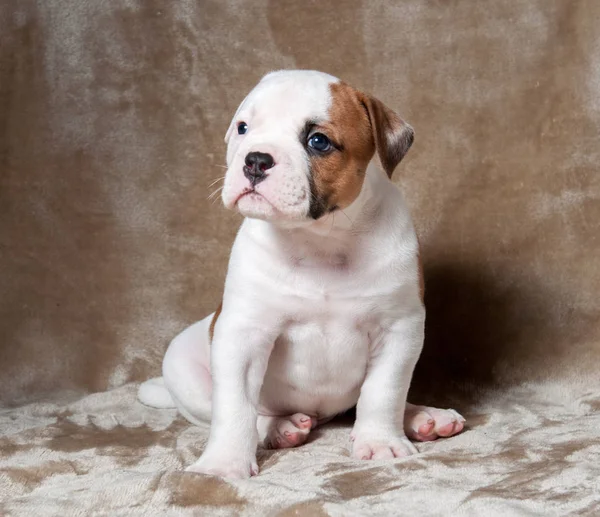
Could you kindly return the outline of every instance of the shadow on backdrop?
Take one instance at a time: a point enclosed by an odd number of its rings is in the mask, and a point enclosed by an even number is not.
[[[461,400],[463,406],[477,403],[492,389],[502,389],[503,385],[514,384],[514,379],[533,380],[544,378],[561,360],[561,353],[547,344],[561,342],[561,335],[566,340],[572,335],[574,319],[578,320],[577,325],[584,328],[594,323],[584,321],[569,307],[558,318],[556,307],[557,293],[551,293],[547,286],[534,285],[530,279],[526,282],[491,274],[487,266],[475,267],[449,263],[425,265],[426,299],[427,315],[425,345],[413,378],[410,400],[433,405],[451,404]]]

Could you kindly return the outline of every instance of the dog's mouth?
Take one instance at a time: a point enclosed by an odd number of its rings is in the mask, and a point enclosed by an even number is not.
[[[235,207],[240,214],[246,217],[251,217],[263,219],[276,216],[279,212],[275,206],[261,193],[252,187],[248,187],[239,194],[234,204]]]
[[[243,198],[247,198],[253,201],[268,201],[262,194],[258,192],[253,188],[248,187],[239,195],[235,201],[234,205],[237,205],[239,201]]]
[[[255,218],[279,223],[283,221],[302,221],[306,220],[306,213],[302,210],[300,210],[301,206],[294,206],[283,204],[283,210],[281,206],[281,200],[277,198],[277,193],[265,193],[258,191],[255,187],[247,185],[237,196],[234,202],[230,207],[235,209],[240,214],[245,217]]]

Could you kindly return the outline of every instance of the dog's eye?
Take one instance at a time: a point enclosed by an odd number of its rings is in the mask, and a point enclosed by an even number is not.
[[[238,134],[241,135],[245,134],[247,131],[248,127],[246,123],[244,122],[240,122],[237,127]]]
[[[331,143],[329,139],[325,135],[321,133],[315,133],[309,138],[308,143],[309,146],[319,152],[324,152],[328,151],[331,147]]]

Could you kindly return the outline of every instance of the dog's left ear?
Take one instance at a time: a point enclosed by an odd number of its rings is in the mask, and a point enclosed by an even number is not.
[[[380,101],[368,95],[363,94],[362,102],[368,113],[372,129],[377,152],[382,166],[390,179],[393,172],[413,143],[414,137],[414,132],[412,127],[403,120],[392,110],[387,107]]]

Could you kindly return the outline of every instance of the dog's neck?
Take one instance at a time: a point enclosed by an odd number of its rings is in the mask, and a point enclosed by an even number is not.
[[[348,257],[354,253],[358,234],[369,232],[375,223],[378,208],[381,204],[381,199],[385,194],[385,188],[389,186],[389,181],[381,170],[372,161],[365,174],[364,182],[359,195],[348,207],[331,212],[317,220],[295,225],[275,223],[269,223],[272,231],[278,235],[277,241],[285,248],[293,251],[293,255],[302,260],[336,263],[342,261],[341,257]]]

